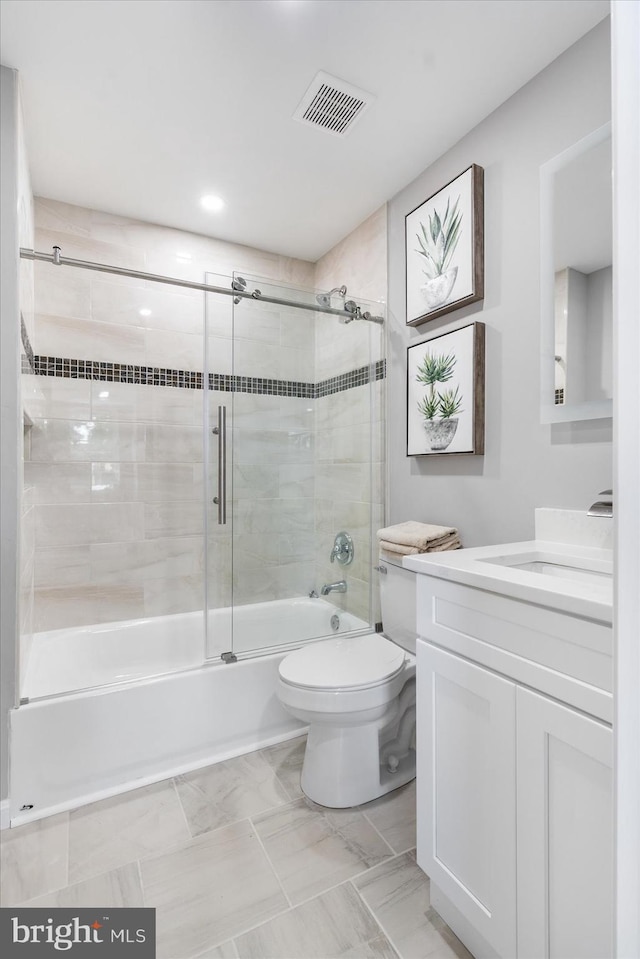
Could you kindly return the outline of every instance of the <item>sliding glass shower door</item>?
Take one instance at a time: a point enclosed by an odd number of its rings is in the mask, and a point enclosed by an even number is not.
[[[352,312],[343,294],[329,304],[334,313],[318,308],[317,294],[246,276],[207,273],[205,282],[220,292],[203,292],[200,284],[94,264],[90,270],[80,261],[36,263],[34,282],[37,319],[35,347],[24,335],[25,488],[23,606],[21,637],[21,696],[30,699],[166,674],[331,635],[333,631],[365,628],[376,620],[371,591],[372,531],[381,521],[383,327],[360,314],[381,308],[359,301],[360,315]],[[346,532],[355,548],[349,565],[331,562],[335,536]]]
[[[319,303],[315,292],[277,285],[263,278],[233,275],[237,288],[256,295],[214,304],[218,313],[216,333],[208,335],[209,370],[217,365],[231,381],[214,380],[209,416],[212,430],[216,428],[219,407],[226,413],[226,522],[220,523],[219,506],[209,505],[209,624],[219,623],[207,642],[210,653],[255,654],[345,631],[367,629],[376,620],[372,599],[372,528],[382,524],[382,404],[384,341],[383,324],[352,318],[344,308],[344,296],[331,303],[339,316],[314,309]],[[346,566],[331,560],[336,534],[346,531],[353,545],[352,561]],[[212,475],[211,488],[217,491],[220,477],[220,443],[213,432],[209,460]],[[380,316],[381,307],[357,300],[361,310]],[[322,595],[324,588],[343,581],[345,585]],[[231,628],[231,644],[222,650],[219,643],[226,642]]]

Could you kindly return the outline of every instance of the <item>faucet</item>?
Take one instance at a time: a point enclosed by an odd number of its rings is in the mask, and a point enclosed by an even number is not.
[[[320,592],[322,596],[328,595],[330,592],[334,591],[343,593],[347,591],[347,584],[345,580],[342,580],[335,583],[329,584],[324,584],[321,588]]]
[[[607,500],[598,500],[592,504],[587,513],[588,516],[612,517],[613,515],[612,489],[600,491],[599,496],[607,497]]]

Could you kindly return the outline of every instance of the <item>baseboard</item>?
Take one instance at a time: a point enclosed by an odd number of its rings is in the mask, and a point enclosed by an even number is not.
[[[6,829],[10,827],[10,804],[8,799],[0,801],[0,830]]]

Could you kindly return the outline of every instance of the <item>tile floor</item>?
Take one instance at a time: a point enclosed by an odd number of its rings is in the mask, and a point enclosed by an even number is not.
[[[0,893],[2,905],[55,906],[155,906],[158,959],[404,959],[471,959],[470,954],[429,905],[429,880],[415,863],[415,783],[357,809],[333,810],[318,806],[304,797],[299,784],[305,738],[297,739],[40,821],[1,832],[2,865]]]

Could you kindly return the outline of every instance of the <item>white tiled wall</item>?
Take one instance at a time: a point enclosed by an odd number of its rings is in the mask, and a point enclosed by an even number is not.
[[[380,620],[377,576],[371,568],[377,564],[377,542],[374,532],[384,524],[385,427],[384,412],[385,379],[317,400],[316,439],[317,512],[316,577],[319,583],[347,578],[347,594],[332,593],[333,600],[355,614],[375,622]],[[384,205],[316,264],[316,286],[321,289],[330,289],[343,283],[347,285],[347,299],[353,294],[368,301],[365,308],[374,314],[385,315],[386,283],[386,209]],[[361,321],[339,324],[332,316],[319,316],[316,326],[316,379],[321,379],[377,361],[386,355],[385,328]],[[355,548],[354,563],[346,567],[328,563],[335,533],[344,529],[352,535]]]
[[[243,393],[234,394],[178,388],[31,376],[23,377],[28,409],[33,419],[26,476],[33,497],[36,630],[199,609],[204,603],[205,565],[203,502],[209,505],[208,601],[211,606],[230,605],[232,584],[235,604],[306,594],[338,571],[327,562],[336,531],[349,528],[359,546],[343,605],[367,619],[369,614],[370,517],[381,521],[380,465],[383,455],[380,415],[383,383],[359,387],[318,400]],[[352,289],[385,290],[386,278],[379,275],[386,232],[382,214],[370,219],[335,254],[317,265],[47,200],[36,199],[36,250],[59,244],[64,254],[188,279],[226,285],[233,270],[307,288],[339,286],[348,270]],[[203,294],[126,278],[37,263],[33,347],[37,354],[198,371],[203,369]],[[235,310],[232,339],[231,298],[207,296],[209,370],[220,373],[310,382],[364,365],[380,357],[382,340],[361,323],[323,325],[317,314],[246,300]],[[213,488],[204,491],[202,453],[203,404],[206,399],[214,426],[218,403],[228,405],[233,427],[229,481],[233,496],[234,543],[227,527],[218,527]],[[217,480],[217,439],[209,434],[210,484]],[[368,441],[373,431],[377,452],[373,472],[368,463]]]

